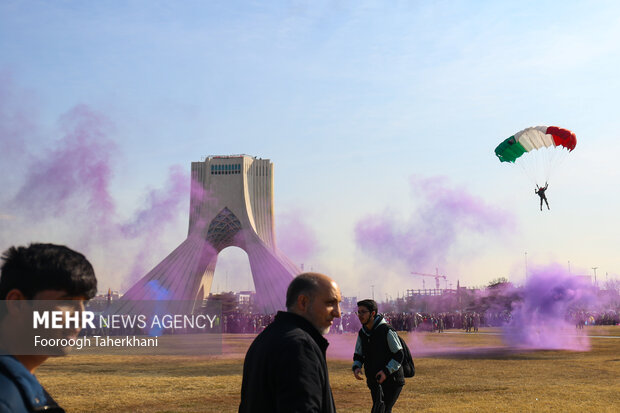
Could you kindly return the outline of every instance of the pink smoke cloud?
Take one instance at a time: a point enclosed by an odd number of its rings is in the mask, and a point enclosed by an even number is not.
[[[503,339],[506,344],[513,347],[531,349],[556,349],[582,351],[589,351],[589,337],[575,328],[575,321],[569,318],[570,314],[595,304],[597,300],[596,294],[592,286],[581,278],[570,275],[559,264],[533,270],[523,289],[522,300],[513,303],[511,322],[503,328]]]
[[[156,231],[161,224],[175,219],[181,203],[187,200],[190,186],[190,182],[188,174],[184,172],[180,166],[176,165],[169,168],[169,172],[168,179],[163,189],[154,189],[148,192],[145,204],[141,209],[136,212],[132,221],[121,225],[121,231],[125,236],[133,238],[139,235],[151,234]]]
[[[445,261],[448,256],[458,246],[463,236],[488,234],[494,237],[513,228],[515,219],[510,212],[486,203],[481,199],[460,188],[451,187],[447,179],[442,177],[426,178],[415,176],[410,179],[412,191],[419,204],[418,209],[411,212],[407,219],[399,219],[389,209],[380,214],[368,215],[355,225],[355,238],[357,246],[371,257],[385,263],[396,262],[405,264],[410,267],[414,264],[418,266],[426,266]]]
[[[108,223],[116,208],[108,190],[112,174],[111,162],[116,150],[116,144],[106,136],[111,124],[107,119],[84,105],[78,105],[61,117],[60,121],[64,136],[59,140],[54,148],[45,153],[30,165],[24,183],[13,200],[13,206],[28,212],[31,218],[38,219],[50,216],[60,216],[76,210],[88,211],[89,216],[99,224]]]
[[[113,122],[101,113],[86,105],[77,105],[59,118],[59,127],[57,132],[44,134],[38,129],[37,105],[15,86],[4,73],[0,73],[0,140],[3,148],[0,152],[3,186],[8,189],[0,197],[0,219],[3,229],[0,240],[5,246],[37,241],[67,244],[94,259],[101,282],[116,288],[128,274],[143,275],[149,268],[153,255],[161,252],[165,243],[162,237],[170,222],[175,222],[181,212],[187,212],[189,174],[183,172],[180,166],[170,168],[168,180],[162,189],[152,189],[146,193],[144,205],[139,206],[128,221],[120,217],[116,201],[110,190],[117,165],[122,158],[113,136],[114,128]],[[19,235],[21,241],[16,240],[15,234]]]
[[[147,193],[144,205],[135,212],[133,219],[119,226],[121,235],[128,239],[140,238],[142,245],[133,260],[133,264],[127,278],[123,283],[123,287],[129,287],[149,271],[150,256],[154,249],[153,242],[157,240],[165,224],[175,221],[182,207],[188,199],[188,194],[190,186],[190,179],[188,174],[183,171],[181,167],[177,165],[169,168],[169,174],[164,188],[151,190]]]
[[[277,233],[277,245],[287,257],[297,263],[303,263],[315,259],[316,255],[320,249],[316,234],[306,220],[307,215],[297,209],[292,209],[278,215],[276,223]]]

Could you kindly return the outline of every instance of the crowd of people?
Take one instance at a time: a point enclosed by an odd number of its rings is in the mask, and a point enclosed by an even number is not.
[[[476,332],[481,327],[499,327],[510,322],[512,317],[510,311],[488,311],[484,312],[467,311],[461,312],[424,313],[416,312],[394,312],[382,313],[386,320],[398,331],[415,332],[440,332],[450,329],[461,329],[467,332]],[[260,332],[273,321],[274,314],[252,314],[240,311],[234,311],[222,316],[222,333],[248,333],[255,334]],[[595,325],[620,325],[620,313],[612,310],[604,311],[593,311],[575,310],[568,313],[566,318],[579,328]],[[361,327],[356,312],[343,312],[341,318],[335,319],[330,334],[350,333],[357,332]]]
[[[274,320],[274,314],[252,314],[241,311],[234,311],[222,316],[221,327],[221,331],[224,333],[252,333],[252,334],[260,332]]]
[[[575,324],[577,328],[581,329],[589,325],[620,325],[620,312],[612,310],[602,311],[590,311],[576,310],[569,312],[569,319]]]

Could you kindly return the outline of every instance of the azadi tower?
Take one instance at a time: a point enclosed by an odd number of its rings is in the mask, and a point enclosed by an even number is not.
[[[192,162],[189,228],[187,238],[160,263],[129,289],[123,297],[124,300],[155,300],[159,299],[192,301],[199,307],[210,291],[219,252],[230,246],[236,246],[244,250],[248,255],[255,288],[257,310],[269,313],[284,309],[286,289],[291,280],[300,270],[276,248],[274,224],[273,179],[273,165],[269,160],[244,155],[210,156],[203,162]]]

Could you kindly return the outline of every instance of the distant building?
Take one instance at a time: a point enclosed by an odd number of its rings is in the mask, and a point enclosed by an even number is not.
[[[246,308],[252,305],[254,300],[255,295],[255,291],[241,291],[237,293],[238,300],[238,304],[240,308]]]
[[[112,290],[110,289],[107,293],[101,294],[99,294],[94,297],[93,297],[92,301],[114,301],[119,300],[122,296],[118,290]]]

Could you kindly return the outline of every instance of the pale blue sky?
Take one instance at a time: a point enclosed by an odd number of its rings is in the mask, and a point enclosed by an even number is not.
[[[19,134],[2,133],[3,145],[20,138],[23,152],[42,157],[60,141],[59,118],[81,103],[108,120],[105,138],[116,144],[111,161],[113,173],[109,188],[119,219],[128,219],[143,207],[147,191],[165,187],[170,166],[179,165],[186,170],[204,155],[247,153],[274,161],[276,214],[295,212],[317,241],[312,253],[292,257],[339,280],[346,295],[368,296],[374,283],[376,296],[401,294],[407,288],[421,288],[421,280],[407,275],[408,271],[432,272],[439,265],[453,284],[480,285],[502,275],[519,282],[523,277],[526,250],[529,265],[571,262],[572,272],[589,275],[597,265],[599,278],[620,274],[617,208],[620,202],[616,156],[619,150],[617,104],[620,87],[620,5],[613,1],[572,2],[556,1],[315,2],[218,2],[104,1],[0,1],[0,101],[4,123],[23,126]],[[447,187],[459,189],[514,221],[512,228],[482,233],[463,228],[438,263],[422,262],[415,268],[368,254],[355,245],[356,223],[378,213],[390,216],[395,226],[412,224],[421,202],[410,186],[413,177],[445,177]],[[93,259],[103,288],[118,288],[138,255],[147,271],[182,241],[187,230],[187,200],[183,200],[173,221],[163,225],[156,242],[134,240],[126,245],[84,241],[91,228],[76,225],[70,213],[29,224],[9,205],[33,164],[14,155],[3,157],[0,248],[35,241],[65,242],[82,249]],[[552,211],[540,213],[531,182],[517,169],[498,162],[492,150],[502,140],[521,129],[539,124],[563,126],[577,133],[578,145],[553,177],[548,193]],[[247,257],[239,250],[224,250],[213,287],[247,288],[249,281]]]

